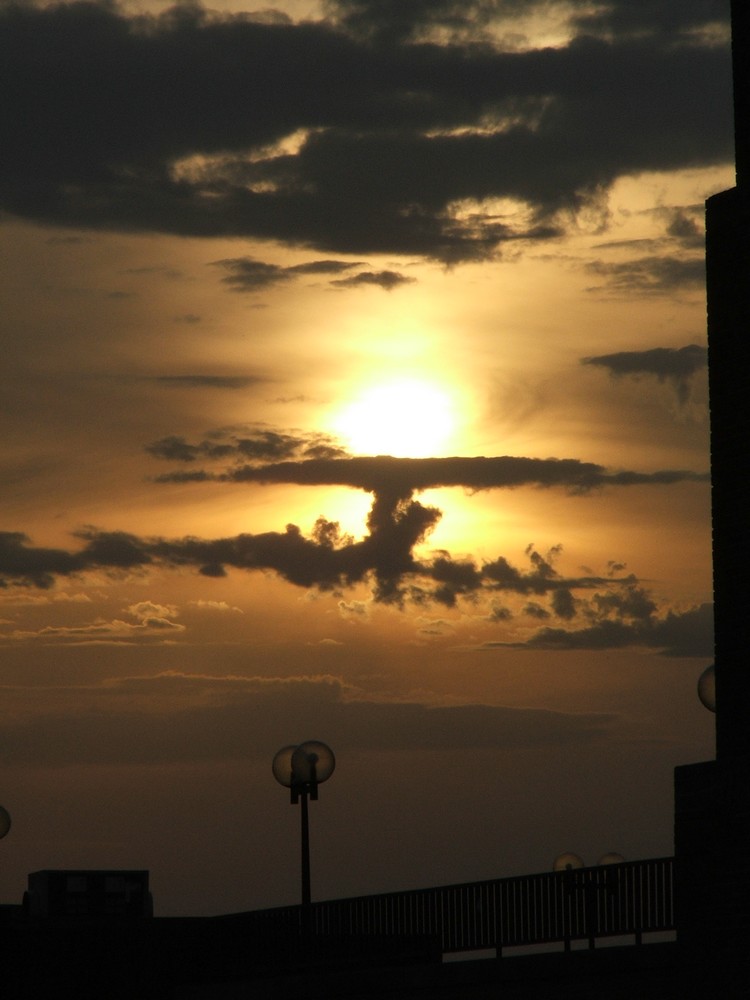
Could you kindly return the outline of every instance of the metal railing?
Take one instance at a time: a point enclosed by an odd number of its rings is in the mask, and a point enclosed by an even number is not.
[[[443,953],[495,948],[499,953],[506,947],[572,942],[587,939],[591,945],[600,937],[632,935],[639,944],[644,933],[674,930],[674,858],[660,858],[587,868],[312,903],[304,914],[301,906],[291,906],[239,915],[250,933],[263,937],[299,934],[306,920],[306,931],[313,936],[333,940],[400,937],[413,940],[421,938],[436,940]]]

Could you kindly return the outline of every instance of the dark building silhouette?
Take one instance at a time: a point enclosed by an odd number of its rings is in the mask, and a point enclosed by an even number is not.
[[[711,435],[713,550],[716,636],[715,643],[717,695],[717,758],[724,760],[750,757],[750,671],[746,665],[750,651],[750,617],[747,613],[748,586],[745,581],[750,559],[750,518],[747,513],[748,488],[747,455],[750,438],[750,404],[747,397],[750,374],[750,126],[750,6],[743,0],[733,0],[733,62],[735,118],[736,186],[709,199],[706,206],[706,259]]]
[[[28,886],[23,903],[25,914],[31,919],[54,917],[120,917],[139,918],[153,915],[153,903],[149,889],[149,872],[140,870],[42,870],[28,875]]]
[[[750,439],[750,98],[750,5],[744,0],[733,0],[731,8],[735,128],[736,186],[709,199],[706,204],[706,261],[711,445],[716,697],[716,760],[675,769],[675,850],[677,865],[677,904],[680,917],[680,940],[687,953],[698,955],[714,980],[715,996],[750,997],[750,678],[750,623],[747,572],[750,562],[750,516],[748,512],[748,450]]]

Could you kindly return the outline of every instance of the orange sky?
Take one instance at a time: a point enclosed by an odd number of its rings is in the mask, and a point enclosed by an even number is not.
[[[713,755],[713,722],[695,697],[695,681],[712,657],[709,468],[702,201],[732,183],[726,18],[721,2],[666,3],[650,16],[614,0],[610,5],[527,4],[521,21],[512,3],[484,23],[488,5],[415,4],[410,15],[363,0],[278,4],[277,16],[244,17],[241,2],[167,16],[165,4],[30,6],[1,15],[14,38],[25,120],[41,122],[36,136],[9,125],[14,158],[0,179],[3,431],[0,549],[0,688],[5,748],[0,758],[0,801],[14,818],[0,864],[2,901],[20,901],[28,871],[61,867],[150,868],[157,914],[215,913],[297,901],[297,818],[269,768],[278,747],[314,737],[332,744],[339,766],[313,809],[313,897],[321,898],[544,870],[563,849],[593,862],[608,850],[633,858],[671,853],[671,768]],[[205,42],[214,60],[170,87],[169,60]],[[82,83],[61,64],[34,72],[47,37],[74,60]],[[56,89],[72,117],[58,138],[41,97]],[[690,96],[685,64],[726,108]],[[659,89],[662,62],[680,84]],[[144,27],[135,14],[164,15]]]

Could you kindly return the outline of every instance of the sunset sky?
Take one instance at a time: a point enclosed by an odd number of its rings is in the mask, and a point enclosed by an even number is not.
[[[2,431],[0,514],[0,801],[14,821],[0,848],[0,902],[20,902],[28,872],[45,868],[149,868],[158,915],[218,913],[298,902],[298,813],[270,772],[281,746],[317,738],[333,747],[338,767],[311,809],[313,898],[328,898],[548,870],[558,852],[577,851],[590,864],[611,850],[632,859],[672,853],[672,768],[713,756],[713,719],[695,697],[696,678],[712,660],[710,516],[703,233],[704,198],[734,184],[728,0],[297,0],[255,10],[236,0],[174,6],[155,0],[51,4],[0,2],[0,360]]]

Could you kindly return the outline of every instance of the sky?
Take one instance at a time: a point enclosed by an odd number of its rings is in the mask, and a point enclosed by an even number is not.
[[[546,871],[561,851],[576,851],[589,865],[611,850],[631,860],[672,854],[672,768],[714,756],[713,718],[696,698],[696,680],[713,658],[703,200],[734,184],[728,1],[710,0],[292,0],[257,10],[238,1],[171,6],[158,0],[45,3],[0,3],[0,245],[2,454],[0,458],[0,800],[14,823],[0,846],[0,900],[20,903],[28,872],[46,868],[149,868],[157,915],[203,915],[298,902],[299,813],[270,771],[277,749],[313,738],[330,744],[338,764],[311,809],[312,898],[331,898]]]

